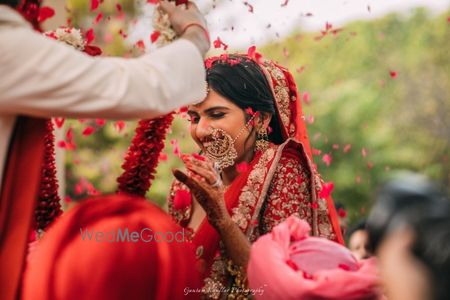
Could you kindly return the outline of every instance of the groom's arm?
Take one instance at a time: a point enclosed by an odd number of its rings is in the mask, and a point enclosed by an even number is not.
[[[92,58],[76,51],[67,45],[46,38],[32,30],[30,25],[14,10],[0,4],[0,114],[7,115],[23,114],[46,117],[54,116],[120,118],[149,118],[172,110],[177,107],[204,99],[206,86],[203,58],[210,45],[205,19],[194,4],[188,2],[187,9],[172,5],[165,1],[161,1],[161,7],[169,16],[172,26],[181,39],[170,45],[137,59],[103,58]]]
[[[70,47],[42,36],[28,28],[6,29],[3,26],[0,30],[0,63],[1,67],[0,94],[0,109],[1,113],[22,114],[45,117],[56,116],[80,117],[129,118],[149,118],[167,112],[184,105],[201,100],[205,97],[206,83],[202,56],[194,44],[185,39],[181,39],[150,54],[145,55],[137,59],[107,58],[93,58],[78,52]]]

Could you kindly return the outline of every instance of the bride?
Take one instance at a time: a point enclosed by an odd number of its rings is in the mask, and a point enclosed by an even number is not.
[[[191,125],[190,134],[201,150],[201,155],[182,156],[188,172],[175,170],[174,174],[177,179],[172,186],[168,201],[170,213],[179,224],[190,231],[190,239],[196,247],[197,267],[203,276],[205,285],[202,292],[209,298],[218,298],[222,295],[247,295],[245,272],[249,257],[250,244],[291,215],[295,215],[308,222],[312,229],[312,234],[343,243],[334,206],[330,197],[321,192],[323,183],[314,166],[297,88],[290,72],[272,61],[263,59],[250,51],[248,55],[222,55],[206,60],[208,92],[205,101],[188,107]]]

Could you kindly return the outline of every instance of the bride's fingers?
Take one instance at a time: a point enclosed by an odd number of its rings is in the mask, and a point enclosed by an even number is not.
[[[200,191],[204,190],[204,187],[201,182],[193,176],[190,176],[180,170],[176,169],[175,170],[171,170],[176,179],[185,185],[192,190]]]
[[[217,180],[218,179],[218,175],[213,172],[202,167],[197,165],[191,164],[186,164],[186,167],[191,171],[202,177],[206,182],[210,184],[214,184]]]

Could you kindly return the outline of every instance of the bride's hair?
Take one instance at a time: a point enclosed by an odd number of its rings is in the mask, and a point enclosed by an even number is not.
[[[17,7],[20,1],[21,0],[0,0],[0,4],[5,4],[14,8]]]
[[[219,60],[214,62],[207,72],[206,80],[209,88],[211,88],[222,96],[228,99],[243,110],[250,108],[254,111],[258,111],[262,113],[272,113],[272,118],[269,125],[273,131],[269,135],[269,140],[276,144],[282,144],[282,136],[278,118],[276,112],[274,98],[269,84],[264,74],[258,65],[254,61],[233,55],[229,55],[229,59],[236,61],[232,63],[223,62]]]

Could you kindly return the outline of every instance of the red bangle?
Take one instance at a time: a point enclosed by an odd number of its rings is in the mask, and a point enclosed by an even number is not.
[[[199,27],[203,31],[208,42],[209,45],[211,42],[209,34],[207,29],[202,25],[196,22],[191,22],[193,23],[189,23],[183,28],[181,36],[183,34],[184,34],[189,27],[195,26]]]

